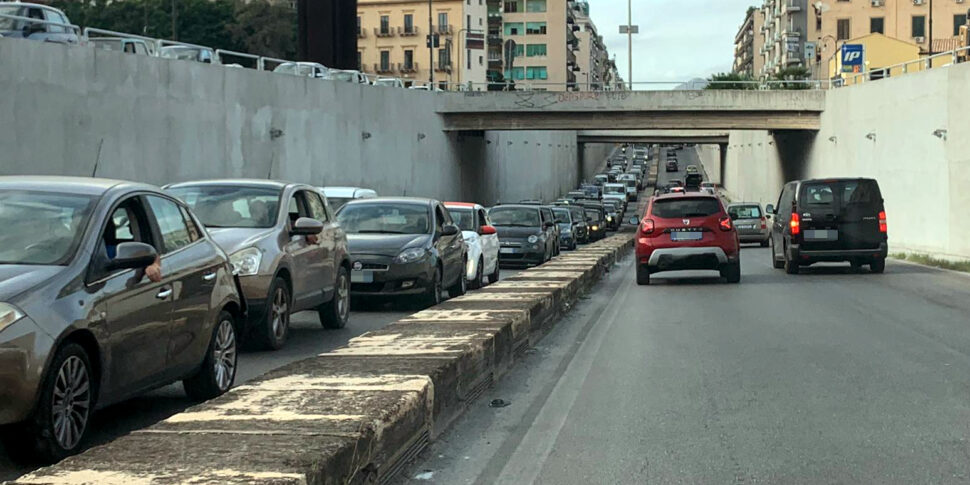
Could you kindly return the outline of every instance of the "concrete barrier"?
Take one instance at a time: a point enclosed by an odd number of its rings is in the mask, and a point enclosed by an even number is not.
[[[622,233],[557,257],[552,261],[491,285],[474,294],[456,298],[351,340],[345,347],[276,369],[211,401],[196,406],[149,427],[17,479],[14,484],[157,484],[180,483],[207,484],[260,483],[285,484],[337,484],[385,482],[394,476],[513,364],[520,353],[540,339],[611,266],[633,248],[633,233]]]

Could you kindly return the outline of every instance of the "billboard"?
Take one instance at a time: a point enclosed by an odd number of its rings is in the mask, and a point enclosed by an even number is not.
[[[859,73],[863,71],[864,61],[864,46],[861,44],[844,44],[841,49],[841,57],[842,73]]]

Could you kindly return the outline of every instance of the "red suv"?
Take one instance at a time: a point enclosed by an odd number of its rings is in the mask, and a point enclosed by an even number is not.
[[[741,277],[739,243],[736,229],[720,200],[715,196],[703,193],[667,194],[652,198],[643,218],[639,223],[636,247],[638,285],[649,285],[651,274],[668,271],[693,270],[717,270],[730,283],[738,283]]]

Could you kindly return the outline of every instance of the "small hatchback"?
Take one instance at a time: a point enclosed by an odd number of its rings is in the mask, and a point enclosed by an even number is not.
[[[741,243],[759,243],[763,247],[768,247],[770,240],[770,231],[764,211],[759,203],[745,203],[733,203],[728,205],[727,211],[737,229],[739,239]]]
[[[638,285],[650,285],[651,274],[669,271],[694,270],[715,270],[730,283],[738,283],[741,277],[739,243],[737,233],[731,219],[718,198],[705,194],[692,193],[663,195],[651,199],[644,216],[639,222],[636,244],[636,280]],[[638,222],[634,218],[631,223]]]

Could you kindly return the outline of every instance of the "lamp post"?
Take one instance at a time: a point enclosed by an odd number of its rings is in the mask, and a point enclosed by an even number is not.
[[[434,40],[433,17],[432,6],[433,0],[428,0],[428,27],[429,27],[427,40],[429,51],[429,71],[430,75],[429,80],[430,88],[434,90]]]
[[[632,24],[632,0],[628,0],[628,24],[619,26],[619,30],[620,34],[627,34],[628,38],[628,77],[629,89],[633,91],[633,65],[632,42],[632,34],[639,34],[639,26]]]

